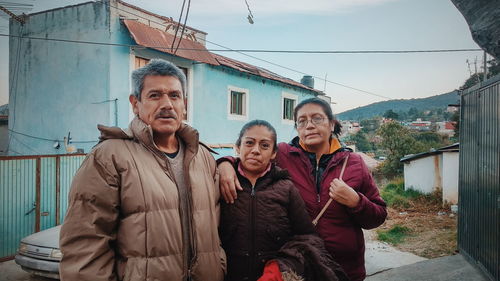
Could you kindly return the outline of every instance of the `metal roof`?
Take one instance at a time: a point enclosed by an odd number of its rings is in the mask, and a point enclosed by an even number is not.
[[[181,57],[187,59],[214,65],[220,65],[209,51],[200,43],[184,38],[181,41],[179,48],[175,54],[172,50],[171,47],[174,40],[174,36],[166,32],[146,25],[133,20],[122,20],[137,44],[142,46]],[[178,37],[175,44],[176,46],[179,39]]]
[[[311,88],[291,79],[281,76],[266,69],[249,64],[232,59],[218,54],[212,53],[212,54],[219,63],[221,65],[235,69],[239,71],[252,74],[280,82],[312,91],[316,92],[322,95],[325,94],[321,91]]]
[[[249,64],[210,52],[200,43],[184,38],[181,42],[178,51],[174,54],[171,48],[174,36],[166,32],[149,26],[134,20],[121,20],[129,31],[132,37],[138,45],[187,59],[209,64],[218,66],[221,65],[234,69],[238,71],[255,75],[272,80],[284,83],[293,86],[315,92],[320,95],[325,95],[322,91],[311,88],[291,79],[281,76],[266,69]]]
[[[408,155],[400,159],[400,162],[406,162],[417,159],[427,157],[427,156],[440,154],[444,152],[459,152],[459,143],[456,143],[448,146],[442,147],[438,149],[426,152],[415,154]]]

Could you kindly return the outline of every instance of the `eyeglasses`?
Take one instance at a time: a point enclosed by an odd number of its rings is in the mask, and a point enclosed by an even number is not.
[[[311,123],[315,125],[319,125],[323,123],[324,122],[326,118],[321,116],[317,116],[310,119]],[[300,120],[296,121],[296,127],[298,128],[302,128],[306,127],[309,121],[309,119],[298,119]]]

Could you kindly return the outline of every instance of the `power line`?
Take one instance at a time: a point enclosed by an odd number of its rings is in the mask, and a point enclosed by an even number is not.
[[[406,53],[445,52],[468,51],[477,51],[477,49],[466,49],[444,50],[430,50],[386,51],[296,51],[260,50],[243,50],[232,49],[210,41],[206,40],[206,42],[226,49],[221,50],[219,49],[205,49],[183,48],[179,48],[179,50],[202,51],[219,51],[234,52],[284,69],[304,75],[310,75],[307,73],[263,59],[244,53],[253,51],[262,52],[301,52],[312,53],[316,52],[323,53],[327,52],[334,53],[375,53],[386,52],[384,53],[392,52],[401,53],[406,52]],[[108,46],[117,46],[135,48],[145,48],[166,49],[170,48],[163,46],[145,46],[126,44],[112,43],[78,40],[48,38],[0,34],[0,36],[38,40],[85,44]],[[364,90],[326,79],[322,77],[311,75],[313,77],[320,80],[336,85],[353,90],[389,100],[394,98],[385,96]]]
[[[297,73],[304,75],[310,75],[310,74],[263,59],[247,54],[247,52],[294,53],[324,54],[329,53],[335,54],[362,53],[415,53],[438,52],[478,51],[475,49],[459,49],[437,50],[399,50],[385,51],[381,50],[369,51],[328,51],[294,50],[238,50],[229,48],[202,38],[197,38],[224,49],[220,50],[210,49],[207,51],[230,52],[235,52],[254,59]],[[78,40],[60,39],[49,38],[31,37],[23,36],[22,38],[51,41],[88,44],[106,46],[118,46],[134,48],[144,48],[167,49],[167,47],[161,46],[143,46],[126,44],[98,42]],[[311,75],[312,77],[343,87],[363,93],[382,98],[391,100],[393,98],[377,94],[340,83],[325,79],[318,76]],[[95,2],[124,12],[163,26],[164,23],[155,21],[140,15],[112,6],[110,2],[105,3],[101,1]],[[180,48],[181,50],[200,51],[205,51],[208,49],[198,49]],[[19,37],[19,36],[4,34],[0,34],[0,36]]]
[[[183,36],[184,34],[187,21],[190,9],[191,0],[188,0],[187,12],[186,13],[183,26],[182,25],[182,30],[179,39],[179,41],[176,48],[174,52],[174,54],[176,54],[178,49],[179,49],[180,44],[183,39]],[[179,22],[180,24],[180,21]]]
[[[176,30],[175,32],[173,42],[172,40],[171,50],[173,53],[175,43],[177,36],[178,31],[179,29],[183,14],[186,1],[187,0],[183,0],[183,1],[180,14],[179,19],[177,23]]]
[[[178,48],[179,50],[194,51],[226,52],[237,52],[260,53],[280,53],[303,54],[398,54],[421,53],[442,53],[465,52],[469,52],[484,51],[481,49],[438,49],[416,50],[277,50],[255,49],[233,49],[205,40],[208,44],[209,43],[226,49],[209,49],[187,48]],[[4,34],[0,34],[0,36],[4,37],[23,38],[27,39],[51,41],[73,43],[108,46],[130,47],[137,48],[147,48],[166,49],[170,49],[169,47],[161,46],[147,46],[127,44],[102,42],[79,40],[52,38],[41,37],[23,36]]]
[[[247,54],[242,51],[229,48],[219,44],[215,43],[203,38],[197,38],[203,41],[217,46],[222,48],[225,50],[217,50],[219,51],[223,51],[236,52],[248,57],[274,65],[278,67],[292,71],[304,75],[309,75],[309,74],[292,69],[263,59]],[[392,100],[394,98],[387,97],[373,93],[363,90],[348,86],[341,83],[334,82],[330,80],[327,80],[317,76],[312,76],[312,77],[340,86],[344,87],[364,93],[379,97],[386,99]],[[107,6],[115,9],[135,16],[163,26],[164,26],[164,23],[156,21],[150,19],[135,13],[122,9],[117,6],[112,6],[109,0]],[[98,1],[95,3],[99,3],[103,5],[107,5],[102,1]],[[210,51],[217,51],[215,50],[207,50]],[[475,48],[470,50],[476,50]],[[431,50],[435,52],[437,50]],[[419,50],[422,52],[423,50]]]
[[[20,135],[31,138],[41,140],[53,142],[64,142],[64,139],[53,139],[36,136],[31,135],[15,131],[16,130],[8,129],[9,131],[14,133]],[[87,140],[75,141],[73,140],[69,143],[95,143],[99,141],[97,140]]]
[[[304,75],[308,75],[308,74],[277,64],[271,62],[263,59],[258,58],[240,51],[234,50],[228,47],[215,43],[203,38],[198,38],[207,43],[213,44],[226,50],[236,52],[249,57],[283,68]],[[391,98],[376,94],[363,90],[352,87],[346,85],[321,78],[317,76],[312,76],[318,79],[337,85],[351,89],[375,96],[380,97],[387,99],[393,99]],[[109,0],[107,7],[111,8],[111,7],[121,11],[135,16],[163,26],[164,26],[164,23],[161,23],[131,12],[126,10],[121,9],[116,6],[111,6],[111,2]],[[107,4],[101,1],[95,2],[105,5]]]

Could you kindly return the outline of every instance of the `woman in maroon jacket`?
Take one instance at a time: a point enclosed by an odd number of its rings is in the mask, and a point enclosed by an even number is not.
[[[369,229],[377,227],[383,223],[387,215],[385,202],[381,198],[370,172],[360,156],[341,146],[337,138],[341,128],[340,124],[334,118],[330,105],[317,97],[305,100],[298,104],[294,111],[294,117],[298,135],[289,144],[279,143],[276,159],[278,166],[288,170],[294,183],[305,203],[306,209],[311,217],[316,219],[331,197],[332,202],[326,209],[317,222],[316,228],[319,234],[324,240],[327,249],[342,267],[352,281],[364,280],[365,276],[364,255],[365,248],[362,228]],[[236,189],[241,190],[240,184],[231,165],[223,160],[235,160],[225,157],[219,164],[221,179],[221,192],[226,202],[232,203],[236,197]],[[345,169],[342,177],[339,177],[345,161]]]

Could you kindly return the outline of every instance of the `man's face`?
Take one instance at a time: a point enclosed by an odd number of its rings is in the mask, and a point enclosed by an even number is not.
[[[179,79],[173,76],[167,76],[151,75],[145,77],[141,94],[141,99],[139,100],[132,94],[129,99],[133,107],[133,111],[142,121],[151,126],[155,137],[163,135],[168,136],[174,134],[180,127],[185,113],[185,109],[182,88]]]

